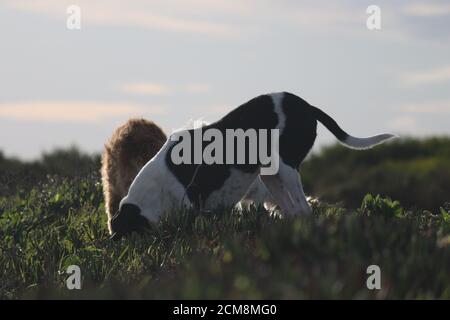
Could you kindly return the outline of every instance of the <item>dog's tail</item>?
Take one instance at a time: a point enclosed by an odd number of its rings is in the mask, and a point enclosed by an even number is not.
[[[354,137],[348,134],[338,125],[334,119],[318,108],[311,106],[313,108],[313,112],[317,120],[323,124],[341,143],[350,148],[360,150],[372,148],[374,146],[393,138],[397,138],[396,135],[386,133],[377,135],[371,137],[363,138]]]

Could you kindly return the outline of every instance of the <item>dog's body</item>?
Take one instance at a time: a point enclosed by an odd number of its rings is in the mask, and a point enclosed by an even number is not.
[[[237,204],[246,194],[256,179],[260,179],[270,193],[285,215],[310,214],[311,209],[305,197],[298,171],[299,166],[315,143],[317,120],[323,124],[346,146],[357,149],[366,149],[393,137],[389,134],[378,135],[370,138],[355,138],[344,132],[333,119],[319,109],[312,106],[298,96],[284,92],[259,96],[238,107],[220,120],[205,127],[189,130],[190,136],[195,136],[197,130],[216,129],[225,135],[226,129],[247,129],[265,130],[279,129],[279,169],[276,175],[260,175],[263,164],[259,162],[254,164],[183,164],[175,164],[172,158],[172,151],[180,143],[179,139],[180,133],[174,133],[153,159],[147,163],[134,180],[127,195],[121,202],[120,210],[112,220],[112,228],[116,238],[145,226],[149,222],[156,222],[165,212],[182,207],[194,207],[204,210],[212,210],[221,207],[231,207]],[[203,143],[203,150],[209,143]],[[246,143],[246,152],[250,148]]]

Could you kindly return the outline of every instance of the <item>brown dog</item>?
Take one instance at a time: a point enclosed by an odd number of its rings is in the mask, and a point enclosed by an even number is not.
[[[104,152],[102,156],[102,167],[101,171],[105,203],[106,210],[108,217],[108,227],[111,234],[111,220],[114,215],[119,209],[120,202],[127,194],[130,186],[136,176],[145,164],[157,154],[166,141],[167,137],[160,127],[153,122],[143,119],[131,119],[128,122],[116,129],[109,141],[106,143]]]

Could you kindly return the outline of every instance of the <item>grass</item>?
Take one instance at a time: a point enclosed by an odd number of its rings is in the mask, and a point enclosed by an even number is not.
[[[189,211],[171,213],[145,234],[137,235],[117,242],[109,241],[99,179],[95,174],[87,177],[66,179],[50,177],[36,187],[0,198],[0,299],[64,298],[187,299],[298,299],[306,298],[335,299],[347,298],[358,299],[413,299],[450,298],[450,206],[444,207],[433,213],[423,210],[407,210],[399,203],[383,197],[366,196],[358,209],[345,209],[338,205],[322,203],[315,204],[313,217],[284,219],[269,216],[264,212],[256,209],[243,213],[227,210],[207,215]],[[79,291],[66,290],[67,266],[80,265],[83,278],[83,289]],[[382,273],[382,290],[372,291],[366,288],[367,267],[374,264],[379,265]]]

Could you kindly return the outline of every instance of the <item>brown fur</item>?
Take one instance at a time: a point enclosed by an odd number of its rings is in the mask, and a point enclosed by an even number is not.
[[[108,217],[108,227],[111,233],[111,226],[110,224],[112,216],[118,211],[120,202],[127,194],[130,186],[135,177],[144,165],[157,154],[166,141],[167,137],[160,127],[153,122],[143,119],[131,119],[128,122],[116,129],[112,136],[105,146],[104,152],[102,156],[102,167],[101,171],[106,210]]]

